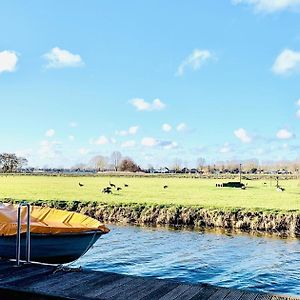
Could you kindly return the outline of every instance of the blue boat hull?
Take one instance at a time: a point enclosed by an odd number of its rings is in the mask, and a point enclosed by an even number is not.
[[[39,234],[31,234],[31,261],[49,263],[57,264],[66,263],[76,260],[82,255],[99,239],[102,234],[101,232],[88,232],[84,233],[60,234],[53,235]],[[16,259],[16,236],[2,236],[0,239],[0,257],[6,259]],[[21,237],[21,259],[25,261],[26,249],[26,235],[22,234]]]

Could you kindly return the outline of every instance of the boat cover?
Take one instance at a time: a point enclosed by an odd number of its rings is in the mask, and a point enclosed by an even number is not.
[[[103,225],[97,220],[79,213],[66,211],[47,207],[31,206],[31,233],[46,234],[82,233],[92,231],[105,233],[109,232],[109,229]],[[0,204],[0,236],[5,236],[16,235],[17,229],[17,214],[18,206],[10,204]],[[21,214],[22,223],[21,224],[21,231],[22,233],[26,232],[27,224],[27,208],[23,206]]]

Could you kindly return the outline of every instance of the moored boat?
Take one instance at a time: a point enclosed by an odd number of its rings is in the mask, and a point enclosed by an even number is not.
[[[31,249],[30,253],[32,261],[51,263],[67,263],[75,260],[85,253],[99,238],[100,236],[109,232],[109,229],[97,220],[79,213],[66,211],[46,207],[30,206],[30,213],[31,220],[30,225],[30,237]],[[4,204],[0,206],[0,258],[11,259],[16,258],[17,213],[17,206]],[[25,259],[26,249],[26,232],[27,228],[26,221],[26,212],[24,209],[21,214],[21,232],[20,255],[21,259]]]

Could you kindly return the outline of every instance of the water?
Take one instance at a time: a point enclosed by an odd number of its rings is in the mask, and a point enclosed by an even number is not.
[[[246,289],[257,291],[295,295],[300,295],[300,241],[296,239],[282,239],[244,235],[219,234],[211,232],[190,231],[128,226],[114,226],[110,225],[111,232],[100,239],[83,257],[78,260],[71,266],[101,271],[107,271],[125,274],[171,279],[193,283],[207,283],[219,286]]]

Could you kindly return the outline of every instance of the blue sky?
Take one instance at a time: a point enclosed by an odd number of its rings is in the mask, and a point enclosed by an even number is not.
[[[300,0],[294,0],[199,0],[95,1],[19,1],[1,1],[0,8],[1,39],[0,44],[0,97],[1,111],[0,152],[14,152],[27,157],[32,166],[70,166],[80,162],[86,162],[96,154],[109,155],[114,149],[130,156],[143,166],[169,164],[177,157],[191,166],[199,157],[204,157],[208,162],[256,158],[263,161],[299,158],[300,98]]]

